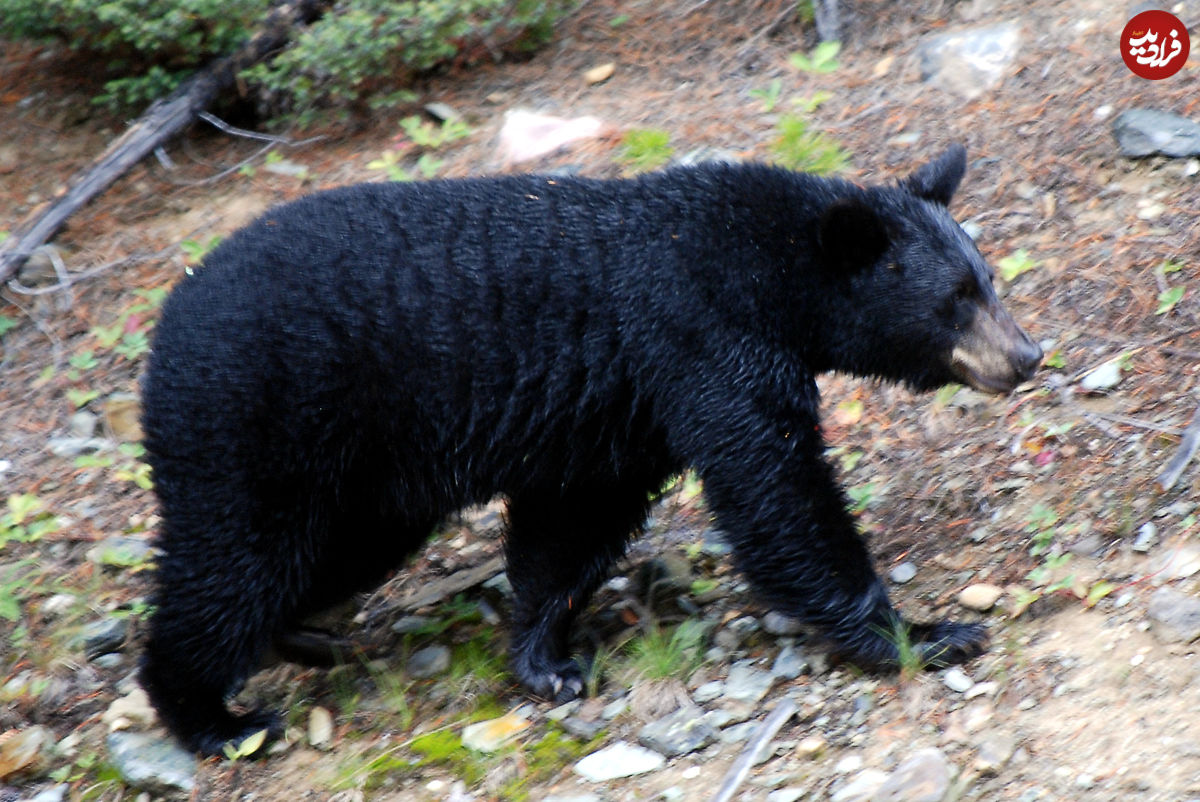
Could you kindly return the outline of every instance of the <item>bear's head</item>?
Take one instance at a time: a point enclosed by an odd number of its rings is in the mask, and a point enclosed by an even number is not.
[[[819,218],[817,239],[823,267],[832,284],[841,319],[834,328],[835,342],[827,343],[832,369],[903,382],[917,389],[928,389],[958,381],[989,393],[1006,393],[1032,376],[1042,359],[1042,349],[1023,332],[999,300],[992,284],[994,272],[946,208],[966,171],[966,151],[958,144],[892,186],[879,186],[847,194],[830,203]]]

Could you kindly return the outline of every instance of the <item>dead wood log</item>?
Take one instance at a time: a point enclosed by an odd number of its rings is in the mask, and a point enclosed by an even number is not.
[[[136,122],[87,167],[77,172],[70,180],[67,187],[47,206],[36,210],[17,226],[12,235],[0,245],[0,284],[8,280],[38,248],[57,232],[68,218],[143,158],[184,129],[224,91],[234,84],[241,71],[257,63],[284,45],[294,34],[297,27],[311,23],[332,5],[332,0],[286,0],[275,5],[256,34],[234,54],[215,61],[188,78],[172,94],[153,102]]]

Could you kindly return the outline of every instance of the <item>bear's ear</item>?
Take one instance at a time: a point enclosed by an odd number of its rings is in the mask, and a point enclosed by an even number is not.
[[[830,204],[821,216],[818,231],[818,242],[825,263],[843,270],[866,269],[875,264],[889,247],[890,239],[885,224],[876,210],[862,199],[842,198]]]
[[[920,167],[901,183],[919,197],[947,206],[966,172],[966,150],[961,144],[953,144],[941,155],[932,161]]]

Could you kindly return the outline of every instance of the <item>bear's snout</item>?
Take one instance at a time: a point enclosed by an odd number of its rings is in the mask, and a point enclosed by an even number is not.
[[[961,339],[951,351],[951,371],[963,382],[980,391],[998,394],[1010,392],[1018,385],[1032,377],[1043,360],[1043,350],[1017,324],[1008,312],[997,301],[979,309],[970,327],[965,330]]]

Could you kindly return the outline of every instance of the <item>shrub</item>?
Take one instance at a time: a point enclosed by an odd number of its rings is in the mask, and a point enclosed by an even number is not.
[[[330,12],[307,28],[270,61],[253,67],[242,76],[250,86],[269,96],[274,107],[300,111],[361,101],[417,72],[457,59],[471,61],[531,47],[548,39],[552,26],[573,4],[573,0],[339,0]],[[104,59],[112,77],[99,101],[115,106],[143,103],[171,89],[206,61],[232,51],[249,36],[271,6],[271,0],[0,0],[0,36],[62,40],[77,50]]]

